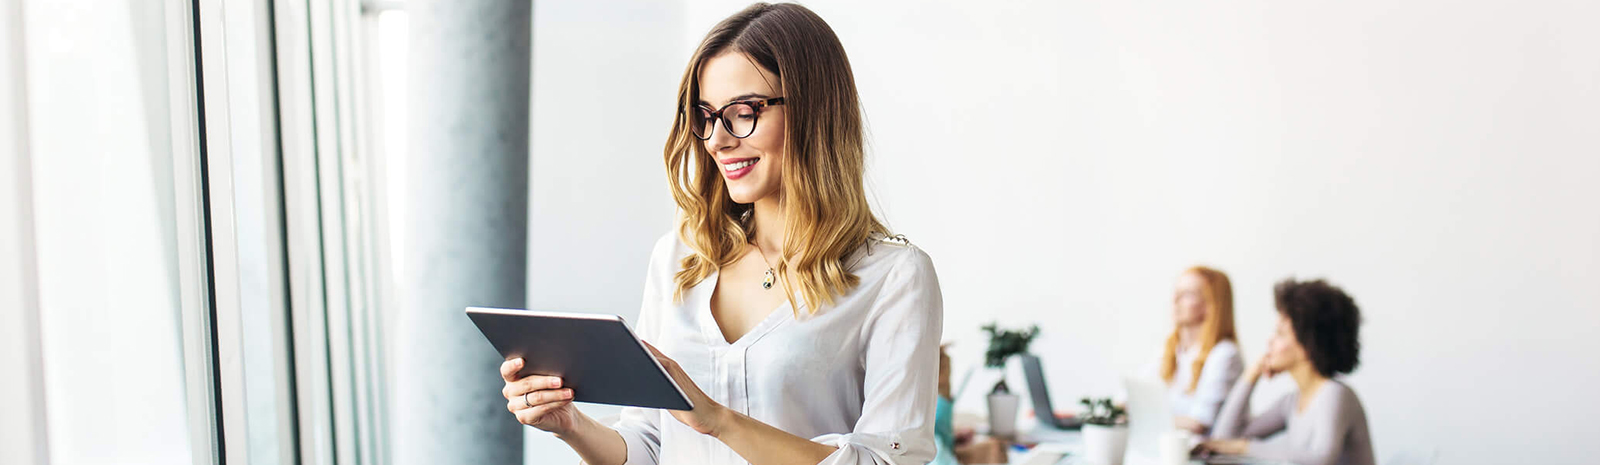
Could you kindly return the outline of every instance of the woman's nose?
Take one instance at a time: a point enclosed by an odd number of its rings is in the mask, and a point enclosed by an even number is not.
[[[727,129],[726,124],[719,120],[713,127],[711,137],[706,141],[708,150],[709,149],[713,152],[720,152],[730,150],[737,147],[739,143],[739,139],[732,136]]]

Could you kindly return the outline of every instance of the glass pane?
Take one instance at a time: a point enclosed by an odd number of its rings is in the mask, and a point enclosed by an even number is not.
[[[78,1],[24,0],[25,40],[42,334],[50,464],[147,463],[175,464],[191,462],[179,313],[176,227],[163,2],[146,1]]]
[[[733,104],[724,111],[724,117],[731,128],[731,135],[735,137],[744,137],[748,136],[753,132],[757,119],[757,115],[755,110],[752,106],[745,104]]]

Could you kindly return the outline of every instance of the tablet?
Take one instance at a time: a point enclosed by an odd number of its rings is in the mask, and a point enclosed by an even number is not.
[[[575,401],[591,403],[691,411],[692,405],[682,390],[619,316],[613,315],[469,307],[465,312],[497,351],[507,359],[522,357],[526,363],[516,376],[540,375],[561,377],[563,387],[572,389]]]

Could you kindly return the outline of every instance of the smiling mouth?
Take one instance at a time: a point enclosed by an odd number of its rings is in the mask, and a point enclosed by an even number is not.
[[[730,180],[737,180],[747,175],[753,171],[753,166],[759,162],[760,158],[754,157],[731,163],[727,163],[723,164],[725,177]]]

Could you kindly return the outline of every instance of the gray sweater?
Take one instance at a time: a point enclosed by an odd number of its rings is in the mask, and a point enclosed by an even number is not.
[[[1240,379],[1231,391],[1219,414],[1211,434],[1212,439],[1250,438],[1247,456],[1271,460],[1291,462],[1300,465],[1374,465],[1375,462],[1364,409],[1353,391],[1341,382],[1330,379],[1319,388],[1304,412],[1297,412],[1299,390],[1277,401],[1259,415],[1251,419],[1249,401],[1255,385],[1250,380]]]

